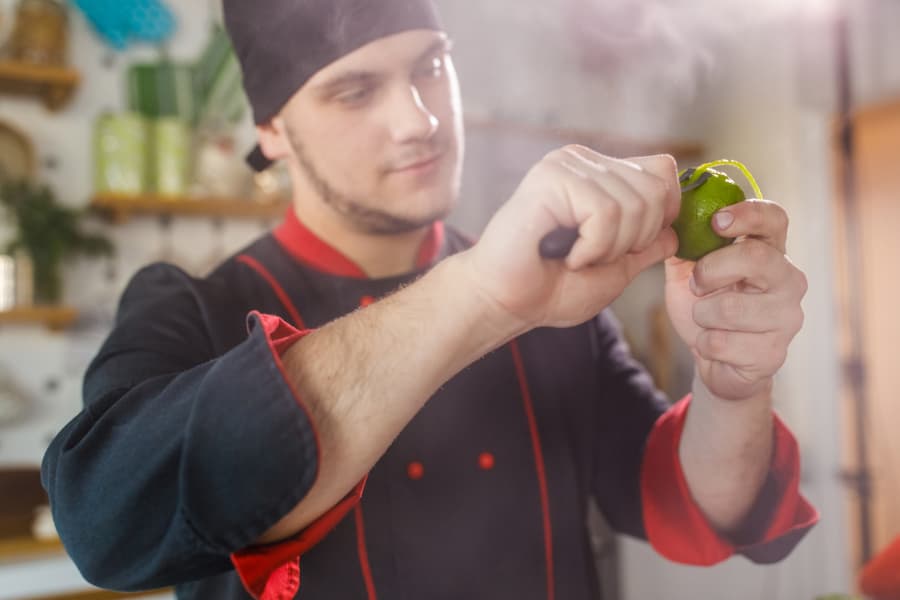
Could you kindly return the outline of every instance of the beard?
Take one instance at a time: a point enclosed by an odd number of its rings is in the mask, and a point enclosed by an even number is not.
[[[357,198],[339,190],[326,179],[315,166],[304,146],[294,133],[288,128],[288,138],[300,166],[324,203],[341,215],[358,231],[369,234],[387,236],[407,233],[421,229],[445,218],[449,212],[449,208],[440,208],[424,216],[413,218],[401,216],[380,209],[367,206]]]

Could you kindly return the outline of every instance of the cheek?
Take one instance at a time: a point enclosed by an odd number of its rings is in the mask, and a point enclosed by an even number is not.
[[[449,79],[445,79],[440,82],[436,82],[427,92],[424,101],[429,110],[439,121],[442,129],[451,129],[455,119],[459,117],[461,113],[461,103],[459,97],[458,91],[455,86],[455,82]]]
[[[313,131],[314,142],[307,145],[307,151],[316,165],[328,179],[339,188],[345,188],[369,181],[376,175],[378,166],[377,133],[364,119],[344,119],[329,122],[325,121],[317,125]]]

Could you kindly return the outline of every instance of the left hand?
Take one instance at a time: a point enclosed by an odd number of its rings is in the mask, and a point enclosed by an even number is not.
[[[807,290],[807,278],[785,255],[788,218],[785,210],[778,204],[765,200],[749,200],[721,209],[713,219],[714,229],[723,236],[739,238],[735,243],[710,253],[695,263],[675,258],[666,261],[666,302],[670,318],[677,332],[694,354],[698,374],[710,393],[723,399],[738,400],[770,392],[773,377],[785,361],[790,342],[803,325],[801,301]],[[733,222],[725,228],[717,218],[724,214],[733,216]]]

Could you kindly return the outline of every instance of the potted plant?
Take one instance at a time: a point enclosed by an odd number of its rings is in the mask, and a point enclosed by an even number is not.
[[[34,304],[59,304],[63,295],[62,274],[63,260],[79,254],[89,256],[110,255],[114,252],[112,243],[103,236],[84,232],[79,225],[84,212],[60,205],[50,187],[25,180],[2,183],[0,187],[0,202],[13,225],[14,237],[7,245],[6,252],[23,251],[31,258],[34,276]]]

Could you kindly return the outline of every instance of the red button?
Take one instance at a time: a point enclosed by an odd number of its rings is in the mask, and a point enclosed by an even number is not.
[[[489,452],[484,452],[480,454],[478,459],[479,467],[484,470],[491,470],[495,465],[495,458],[493,454]]]
[[[361,307],[366,307],[374,303],[375,302],[375,298],[371,296],[364,296],[360,299],[360,303],[359,303]]]
[[[424,467],[422,463],[417,461],[409,463],[407,470],[408,477],[412,480],[420,480],[424,475]]]

